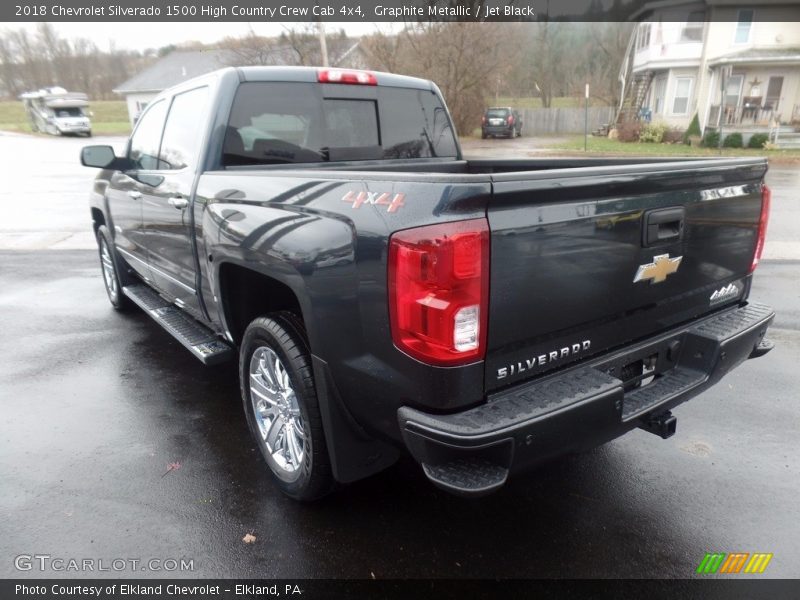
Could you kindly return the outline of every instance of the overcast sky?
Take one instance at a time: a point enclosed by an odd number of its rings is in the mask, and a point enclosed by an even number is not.
[[[238,37],[245,35],[252,29],[257,35],[270,36],[278,36],[288,27],[302,26],[302,23],[267,23],[259,22],[249,23],[227,22],[160,22],[140,23],[63,22],[52,24],[60,35],[66,38],[84,37],[93,40],[99,48],[107,50],[112,39],[117,48],[141,50],[190,41],[199,41],[203,43],[212,43],[231,36]],[[384,31],[400,26],[389,23],[359,23],[327,23],[326,30],[331,33],[343,29],[352,37],[376,32],[378,27]],[[37,23],[4,23],[0,28],[0,35],[10,29],[24,28],[32,33],[36,30]]]

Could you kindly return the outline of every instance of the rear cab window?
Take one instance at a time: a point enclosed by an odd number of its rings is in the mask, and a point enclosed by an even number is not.
[[[314,83],[274,82],[243,82],[237,91],[225,135],[222,160],[223,166],[282,164],[406,158],[456,157],[457,149],[453,132],[445,109],[437,95],[429,90],[373,86],[361,88],[354,86],[326,86]]]
[[[505,118],[509,115],[510,111],[507,109],[500,109],[494,108],[496,109],[488,109],[486,114],[487,118]]]

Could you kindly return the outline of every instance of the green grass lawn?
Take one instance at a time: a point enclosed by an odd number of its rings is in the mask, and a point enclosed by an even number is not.
[[[92,122],[92,130],[95,135],[128,135],[130,131],[126,103],[122,101],[94,101],[90,103],[89,110],[93,113]],[[14,131],[28,133],[33,133],[27,120],[22,102],[18,101],[2,101],[0,105],[0,130]]]
[[[639,142],[633,142],[627,143],[602,137],[588,136],[588,153],[612,155],[669,156],[676,156],[699,157],[705,156],[714,157],[723,156],[727,157],[746,156],[752,157],[763,156],[773,159],[786,160],[791,163],[800,160],[800,150],[773,150],[738,148],[723,148],[721,152],[714,148],[693,147],[682,144],[662,144]],[[584,152],[584,136],[574,136],[567,142],[553,145],[552,150],[557,151]]]

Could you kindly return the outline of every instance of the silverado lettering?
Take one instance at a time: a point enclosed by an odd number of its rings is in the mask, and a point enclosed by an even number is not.
[[[391,74],[343,69],[246,67],[221,69],[164,91],[145,107],[121,157],[109,146],[85,146],[81,163],[99,169],[89,200],[105,290],[114,309],[141,308],[204,364],[237,361],[242,407],[265,470],[285,494],[306,501],[389,467],[404,453],[412,455],[432,483],[453,493],[475,496],[500,488],[509,476],[557,455],[596,446],[638,427],[667,438],[676,431],[672,409],[702,392],[746,359],[765,355],[773,345],[765,338],[774,311],[747,298],[764,243],[771,194],[762,181],[768,164],[761,158],[701,159],[647,158],[465,159],[441,94],[433,82]],[[501,112],[499,134],[519,135],[523,123],[518,113],[491,108],[484,135],[489,135],[493,109]]]
[[[518,362],[497,370],[497,379],[502,379],[510,375],[519,374],[532,368],[537,365],[542,365],[566,358],[588,350],[591,346],[591,340],[585,340],[585,341],[567,346],[527,359],[523,362]]]

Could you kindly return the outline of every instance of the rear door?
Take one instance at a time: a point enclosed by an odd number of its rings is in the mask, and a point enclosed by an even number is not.
[[[488,390],[506,385],[652,334],[741,299],[749,285],[748,274],[754,251],[761,206],[761,183],[766,163],[746,160],[556,170],[540,173],[494,175],[494,194],[488,213],[492,238],[489,329],[486,378]]]
[[[115,245],[128,264],[146,280],[151,279],[147,261],[142,214],[143,200],[148,193],[154,180],[154,174],[158,169],[158,150],[167,110],[167,104],[164,100],[151,104],[139,120],[136,128],[129,142],[127,154],[134,166],[129,171],[113,173],[107,191],[107,196],[113,228],[113,236]]]
[[[170,298],[196,316],[201,315],[195,284],[196,269],[192,233],[193,222],[191,201],[202,143],[203,124],[207,122],[206,115],[208,106],[209,92],[207,85],[174,96],[170,106],[160,146],[158,181],[148,189],[142,203],[144,228],[142,245],[146,248],[153,285]]]

